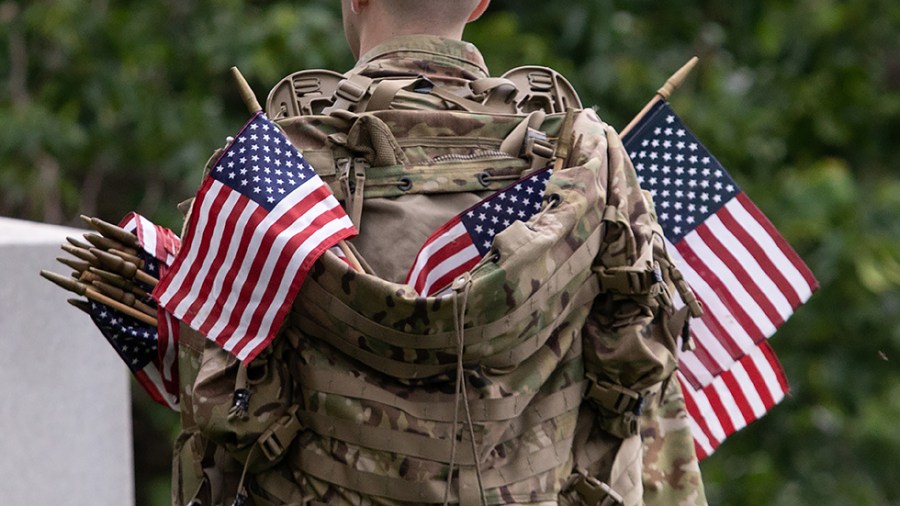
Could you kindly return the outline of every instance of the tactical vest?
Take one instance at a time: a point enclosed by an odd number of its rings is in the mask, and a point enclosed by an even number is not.
[[[366,207],[393,203],[409,195],[470,194],[480,198],[555,160],[561,160],[547,185],[541,212],[526,222],[517,221],[495,236],[490,254],[438,296],[422,297],[405,284],[355,271],[333,253],[326,252],[310,271],[277,342],[246,367],[210,343],[185,347],[181,365],[198,373],[187,390],[190,427],[180,441],[199,479],[178,475],[177,505],[192,497],[200,504],[288,504],[387,504],[422,503],[499,504],[642,504],[639,420],[644,409],[658,404],[674,368],[677,339],[684,329],[688,310],[675,311],[669,297],[675,284],[690,309],[694,300],[660,247],[636,250],[630,217],[607,202],[610,178],[601,164],[567,161],[578,140],[566,129],[586,113],[566,80],[548,69],[527,67],[502,78],[473,81],[469,97],[452,94],[423,79],[349,79],[329,72],[301,72],[284,79],[270,94],[266,109],[344,204],[355,223],[367,228]],[[616,329],[631,325],[647,326],[640,343],[616,343]],[[440,101],[452,110],[437,112],[396,107],[414,100]],[[235,410],[238,393],[250,395],[243,410]],[[613,369],[595,357],[606,355],[617,358]],[[585,346],[604,351],[585,356]],[[612,133],[609,150],[620,147]]]

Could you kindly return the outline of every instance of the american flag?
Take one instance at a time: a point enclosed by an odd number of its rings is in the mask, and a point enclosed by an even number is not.
[[[274,123],[262,113],[256,113],[227,147],[203,182],[193,205],[182,247],[170,270],[153,292],[161,306],[177,318],[214,341],[243,361],[250,361],[274,339],[290,305],[311,266],[323,251],[357,232],[328,188]]]
[[[155,401],[173,410],[178,408],[177,325],[169,318],[160,321],[158,329],[123,314],[103,304],[90,301],[90,309],[92,320],[129,368],[139,383]],[[180,243],[178,237],[168,229],[156,225],[137,213],[130,213],[118,225],[138,236],[139,249],[138,254],[144,263],[142,270],[155,278],[165,271],[174,258]],[[149,299],[143,301],[152,307],[156,303]],[[150,291],[150,286],[142,286],[145,290]]]
[[[119,223],[120,227],[135,234],[142,249],[147,253],[162,262],[161,266],[164,270],[173,263],[181,244],[179,237],[169,229],[155,224],[138,213],[130,212]]]
[[[701,389],[693,389],[679,373],[679,379],[683,388],[686,407],[690,415],[690,423],[698,456],[701,460],[714,452],[721,442],[731,434],[764,415],[768,410],[783,399],[789,387],[780,365],[773,351],[767,342],[763,341],[740,359],[728,370],[718,376]]]
[[[667,248],[690,286],[704,306],[704,317],[691,321],[691,333],[696,349],[680,354],[679,373],[686,395],[696,400],[713,397],[712,392],[718,393],[725,411],[699,409],[702,402],[689,403],[689,413],[700,428],[703,419],[709,427],[722,427],[708,434],[694,433],[699,453],[706,456],[727,436],[763,414],[765,409],[742,410],[743,423],[727,419],[745,399],[760,397],[774,401],[762,404],[766,409],[783,397],[788,388],[780,365],[765,341],[817,289],[817,282],[807,267],[768,220],[740,189],[718,161],[693,135],[665,101],[659,101],[622,140],[634,164],[642,187],[651,192],[667,242]],[[761,354],[767,356],[766,375],[781,378],[781,382],[765,384],[775,389],[765,397],[760,383],[728,380],[740,369],[748,367],[746,361]]]
[[[431,295],[447,285],[455,278],[471,269],[490,251],[493,237],[517,220],[528,221],[541,207],[546,183],[552,172],[548,167],[531,174],[486,198],[476,205],[453,218],[432,234],[426,241],[417,256],[406,280],[420,295]]]

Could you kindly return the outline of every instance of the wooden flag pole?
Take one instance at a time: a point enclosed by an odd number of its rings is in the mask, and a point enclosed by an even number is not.
[[[106,296],[96,291],[92,288],[86,286],[73,279],[68,278],[42,269],[40,275],[46,279],[69,291],[85,297],[99,303],[103,304],[155,328],[157,327],[157,319],[138,310]]]
[[[668,100],[673,92],[678,89],[699,61],[697,56],[693,57],[669,78],[661,88],[657,91],[655,95],[631,121],[628,125],[619,132],[620,137],[626,136],[633,128],[655,104],[662,100]]]
[[[241,97],[251,114],[255,114],[263,110],[262,109],[253,91],[237,67],[236,66],[231,68],[232,75],[238,87]],[[352,267],[359,272],[366,272],[354,254],[344,240],[341,240],[338,245]]]

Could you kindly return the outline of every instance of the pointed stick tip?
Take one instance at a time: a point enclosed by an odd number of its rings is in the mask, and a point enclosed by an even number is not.
[[[246,80],[237,67],[234,66],[230,68],[232,76],[238,86],[241,97],[251,114],[255,114],[261,111],[262,109],[254,93]]]
[[[138,247],[138,238],[132,233],[114,224],[105,221],[95,217],[91,219],[91,226],[104,235],[118,241],[124,245],[132,247]]]
[[[679,88],[699,62],[699,58],[694,55],[691,59],[675,72],[657,92],[663,99],[668,100],[673,92]]]
[[[90,248],[90,245],[79,240],[73,237],[66,237],[67,242],[74,246],[84,249],[86,249]]]
[[[53,272],[45,270],[41,270],[40,275],[44,278],[50,281],[64,289],[78,294],[83,296],[85,287],[75,280]]]

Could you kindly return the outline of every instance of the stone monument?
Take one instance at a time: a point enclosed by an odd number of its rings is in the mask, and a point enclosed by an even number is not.
[[[54,259],[65,254],[59,248],[66,236],[80,237],[82,230],[0,218],[0,360],[0,503],[11,506],[30,505],[115,506],[132,505],[134,500],[129,371],[87,316],[65,302],[70,295],[39,276],[41,268],[69,275],[68,271]]]

